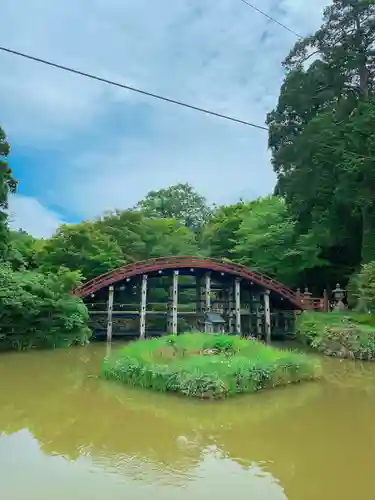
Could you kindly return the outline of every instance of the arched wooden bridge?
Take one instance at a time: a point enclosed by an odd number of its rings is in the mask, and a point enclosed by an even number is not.
[[[165,317],[167,321],[166,332],[175,334],[179,331],[178,318],[196,318],[196,327],[209,331],[226,331],[230,333],[251,334],[255,331],[258,336],[263,336],[269,342],[274,328],[284,324],[283,328],[287,331],[287,312],[294,318],[294,311],[306,309],[322,308],[321,299],[312,299],[308,293],[302,294],[259,272],[251,270],[241,265],[216,259],[190,256],[171,256],[127,264],[88,281],[74,290],[74,294],[87,300],[91,316],[98,322],[100,315],[102,331],[104,320],[108,338],[112,336],[112,316],[116,321],[139,320],[139,334],[142,339],[147,333],[146,318]],[[152,278],[163,278],[169,289],[169,296],[166,309],[161,310],[155,306],[155,302],[148,299],[149,292],[148,287]],[[197,292],[195,305],[186,311],[179,302],[179,289],[194,286]],[[123,308],[129,305],[121,302],[121,294],[127,291],[132,295],[132,311],[127,311]],[[179,282],[179,276],[193,276],[196,284],[187,284],[185,278]],[[134,305],[134,296],[138,302]],[[102,308],[99,312],[96,307]]]
[[[138,275],[158,276],[160,272],[171,270],[178,270],[182,274],[192,274],[211,272],[223,277],[226,275],[235,278],[240,278],[246,281],[250,284],[271,292],[277,295],[281,299],[285,300],[291,309],[301,310],[304,309],[303,303],[297,293],[283,284],[263,274],[249,269],[244,266],[215,259],[189,256],[173,256],[153,259],[127,264],[118,268],[101,275],[85,283],[74,291],[75,294],[83,298],[95,293],[101,289]]]

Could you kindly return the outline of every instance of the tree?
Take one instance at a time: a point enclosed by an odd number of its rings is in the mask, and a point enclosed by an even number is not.
[[[79,273],[62,269],[56,274],[44,274],[31,271],[13,271],[8,264],[0,264],[0,350],[25,350],[33,348],[39,348],[67,346],[77,343],[83,344],[87,342],[91,334],[87,326],[88,320],[88,311],[81,299],[70,294],[72,287],[78,284],[81,278]]]
[[[198,255],[199,251],[194,233],[187,227],[181,225],[178,220],[162,218],[164,219],[145,219],[143,223],[143,235],[147,257],[148,258],[178,255]]]
[[[370,311],[375,312],[375,260],[366,264],[362,265],[359,272],[353,275],[349,283],[349,298],[350,305],[355,306],[357,310],[366,313]]]
[[[199,231],[202,226],[209,218],[211,214],[211,210],[207,205],[206,199],[195,191],[192,186],[186,183],[184,184],[179,184],[155,191],[150,191],[144,199],[138,203],[136,208],[140,209],[146,217],[155,218],[176,219],[180,221],[187,227],[195,231]]]
[[[144,240],[144,224],[145,218],[142,213],[134,210],[114,211],[106,213],[97,221],[95,225],[99,230],[107,235],[118,244],[123,254],[124,263],[139,261],[147,258],[146,244]]]
[[[354,180],[353,159],[364,153],[357,148],[348,148],[353,130],[349,133],[357,109],[372,96],[375,67],[375,5],[355,0],[335,0],[324,12],[323,24],[315,34],[298,42],[284,62],[287,73],[281,91],[277,107],[268,115],[269,139],[274,169],[278,177],[276,193],[285,197],[288,206],[297,219],[299,232],[313,231],[318,242],[333,259],[346,254],[345,269],[352,272],[362,258],[363,263],[371,257],[364,249],[368,246],[363,236],[372,232],[363,225],[364,220],[370,224],[372,209],[369,196],[364,203],[364,183],[360,181],[361,174]],[[364,206],[366,206],[366,217],[364,218]],[[314,61],[308,66],[309,59]]]
[[[233,250],[236,243],[236,234],[239,229],[245,215],[249,213],[253,205],[253,202],[245,203],[242,201],[233,205],[219,207],[214,212],[211,218],[202,231],[201,243],[203,250],[213,257],[231,259],[233,256]]]
[[[368,97],[373,85],[375,70],[375,41],[374,37],[375,27],[374,21],[375,13],[375,5],[367,0],[333,0],[332,4],[325,9],[323,15],[323,24],[314,34],[298,41],[284,62],[284,66],[289,70],[301,67],[307,60],[317,56],[326,64],[327,72],[330,76],[331,87],[335,86],[337,97],[353,94],[359,99]],[[336,91],[340,89],[340,94]]]
[[[37,252],[42,248],[43,244],[42,240],[37,240],[26,232],[22,230],[17,231],[11,230],[9,232],[9,240],[10,240],[8,256],[7,260],[11,265],[14,270],[18,270],[22,267],[26,269],[34,269],[38,267],[37,258]]]
[[[38,255],[38,259],[42,270],[48,272],[56,272],[63,266],[71,270],[79,270],[83,275],[85,279],[90,279],[119,266],[124,263],[123,253],[118,243],[100,229],[95,222],[84,222],[74,225],[62,225],[54,236],[45,242]]]
[[[236,234],[237,243],[234,248],[233,253],[235,260],[253,269],[270,275],[290,285],[298,285],[300,274],[309,268],[325,263],[319,259],[320,248],[316,245],[312,234],[299,235],[296,231],[296,223],[288,212],[286,204],[282,198],[274,196],[256,200],[253,204],[251,211],[246,214]]]
[[[9,249],[9,234],[7,222],[8,197],[10,193],[15,193],[17,184],[12,175],[12,172],[7,163],[7,159],[10,149],[10,148],[3,130],[0,126],[0,261],[4,261],[6,259]]]

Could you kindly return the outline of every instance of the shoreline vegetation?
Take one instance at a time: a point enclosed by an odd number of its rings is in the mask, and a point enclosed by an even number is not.
[[[360,313],[352,311],[328,312],[329,313],[304,311],[299,317],[297,321],[296,330],[297,340],[315,349],[319,352],[325,355],[339,358],[366,361],[375,361],[375,318],[373,315]]]
[[[319,378],[321,373],[320,364],[315,358],[295,351],[282,350],[267,346],[255,340],[249,340],[234,336],[196,333],[188,333],[178,336],[167,336],[159,338],[132,342],[102,362],[101,378],[115,381],[132,386],[163,392],[170,392],[202,399],[221,399],[241,393],[254,393],[261,390]]]
[[[49,349],[88,344],[92,331],[88,328],[89,314],[87,308],[81,299],[72,295],[70,291],[72,287],[77,281],[77,273],[64,269],[55,274],[24,270],[14,271],[9,264],[0,264],[0,352],[9,351],[27,351],[33,349]]]

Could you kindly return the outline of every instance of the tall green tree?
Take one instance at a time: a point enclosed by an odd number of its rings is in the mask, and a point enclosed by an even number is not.
[[[181,183],[167,188],[149,192],[144,199],[137,204],[137,208],[141,210],[146,217],[154,218],[177,219],[187,227],[198,232],[203,225],[211,217],[211,210],[208,206],[205,198],[197,193],[191,185],[187,183]]]
[[[43,241],[35,238],[23,230],[14,231],[10,229],[9,236],[10,243],[7,261],[11,264],[13,269],[17,270],[21,268],[30,269],[34,269],[38,267],[37,256],[39,249],[41,249],[43,245]]]
[[[372,97],[375,69],[375,5],[357,0],[336,0],[324,10],[323,24],[316,33],[297,42],[284,63],[287,73],[281,91],[277,107],[268,115],[269,143],[272,153],[273,166],[278,178],[276,193],[284,196],[290,209],[296,216],[301,232],[313,230],[318,242],[325,247],[327,254],[339,256],[345,253],[348,257],[345,263],[346,269],[359,264],[360,254],[365,262],[369,257],[364,250],[365,242],[362,236],[372,231],[362,225],[371,222],[372,207],[369,198],[363,202],[364,190],[352,182],[354,178],[348,167],[348,156],[352,159],[362,153],[356,148],[350,149],[348,141],[343,141],[358,107]],[[362,217],[366,205],[367,218]]]
[[[8,197],[10,193],[14,193],[16,190],[17,184],[12,175],[12,172],[7,163],[7,158],[10,151],[10,147],[7,141],[3,130],[0,126],[0,261],[7,259],[9,248],[9,232],[7,222]]]
[[[242,201],[235,204],[227,206],[221,206],[216,209],[209,221],[205,226],[202,232],[202,236],[200,242],[203,249],[211,257],[233,259],[233,250],[236,243],[236,234],[242,223],[245,215],[249,214],[255,202],[250,202],[246,203]]]
[[[107,235],[118,244],[123,254],[124,263],[132,262],[147,259],[147,253],[146,244],[144,236],[145,228],[144,224],[145,218],[144,214],[138,211],[132,210],[114,210],[116,211],[106,213],[96,222],[95,226],[101,231]]]
[[[62,266],[73,271],[80,271],[85,279],[90,279],[117,267],[124,264],[123,253],[118,243],[100,229],[95,222],[81,222],[83,223],[72,225],[62,225],[54,236],[45,242],[38,255],[38,259],[42,269],[46,272],[57,272]]]
[[[169,219],[163,218],[161,219],[145,219],[143,223],[143,236],[145,244],[147,258],[180,255],[196,255],[200,254],[194,232],[186,226],[181,225],[179,221],[175,219]]]
[[[324,265],[323,261],[319,258],[320,250],[315,241],[313,234],[309,233],[301,235],[296,232],[296,222],[289,213],[285,202],[281,197],[272,196],[254,201],[251,211],[246,214],[239,228],[236,232],[236,244],[233,250],[233,255],[235,260],[253,269],[270,275],[292,286],[298,285],[306,270],[317,265]]]

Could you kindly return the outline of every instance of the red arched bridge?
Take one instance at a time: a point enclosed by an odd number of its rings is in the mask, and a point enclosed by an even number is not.
[[[294,291],[276,280],[256,271],[251,270],[241,265],[216,259],[188,256],[173,256],[153,259],[127,264],[90,280],[74,290],[74,294],[83,298],[94,306],[92,299],[99,296],[105,300],[106,308],[100,313],[105,316],[108,336],[112,336],[112,318],[120,315],[124,316],[132,314],[121,309],[124,305],[114,301],[118,290],[122,290],[131,285],[133,296],[139,290],[139,309],[132,311],[133,316],[139,318],[139,336],[144,337],[146,333],[146,317],[156,315],[155,309],[148,310],[148,287],[152,278],[164,278],[169,288],[169,297],[164,315],[167,319],[167,332],[177,333],[178,328],[177,323],[180,316],[194,314],[201,319],[201,325],[207,331],[214,331],[218,328],[227,331],[240,333],[256,331],[259,335],[262,331],[266,338],[270,338],[273,320],[272,315],[273,311],[292,311],[325,307],[320,299],[312,299],[308,293],[303,294]],[[195,277],[195,286],[197,290],[197,299],[195,311],[179,311],[179,289],[189,286],[185,279],[179,281],[179,276],[188,277]],[[244,328],[244,317],[248,326]],[[100,312],[91,310],[92,314]]]

